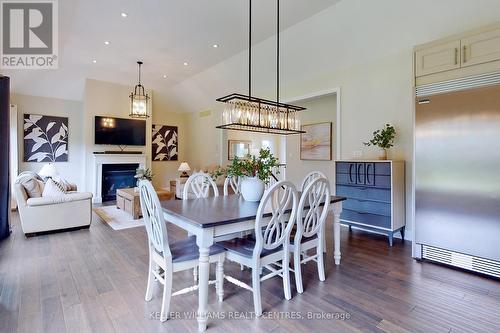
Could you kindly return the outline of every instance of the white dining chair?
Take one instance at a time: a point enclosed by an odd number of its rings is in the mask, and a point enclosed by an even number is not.
[[[153,288],[155,280],[163,285],[163,289],[162,306],[160,316],[160,321],[164,321],[168,319],[169,310],[171,297],[193,291],[198,289],[198,286],[187,287],[172,294],[172,287],[173,273],[198,267],[199,254],[196,242],[196,238],[192,236],[185,239],[169,243],[165,221],[158,196],[150,182],[142,179],[139,184],[140,198],[140,203],[144,221],[147,230],[149,251],[149,262],[148,279],[145,300],[150,301],[153,295]],[[224,272],[223,267],[225,256],[225,252],[224,248],[218,245],[213,245],[209,251],[209,263],[216,263],[216,280],[209,283],[215,284],[219,303],[223,301],[223,290]]]
[[[262,316],[260,283],[275,276],[280,276],[283,280],[284,295],[287,300],[291,299],[290,274],[289,268],[290,258],[289,240],[290,234],[296,218],[298,196],[295,186],[289,181],[280,181],[266,191],[258,207],[254,230],[255,236],[218,243],[227,250],[226,255],[227,259],[244,265],[252,269],[252,287],[231,277],[225,276],[228,281],[253,292],[254,309],[257,316]],[[261,277],[262,268],[268,269],[270,273]]]
[[[218,187],[217,186],[209,174],[201,172],[196,172],[191,175],[187,180],[184,186],[182,199],[185,200],[194,199],[205,198],[209,197],[210,193],[210,189],[212,189],[213,196],[218,197],[219,195]],[[193,279],[196,283],[198,276],[198,268],[197,266],[193,268]],[[213,239],[216,241],[225,239]],[[189,237],[192,235],[188,233]]]
[[[241,192],[241,180],[242,178],[238,176],[229,176],[225,178],[223,190],[224,196],[228,196],[229,194],[229,188],[231,188],[234,194],[239,195]],[[217,241],[233,239],[237,237],[241,238],[246,236],[247,235],[252,233],[250,232],[240,232],[235,234],[229,235],[227,236],[222,239],[218,239]],[[240,264],[240,269],[243,271],[245,267],[243,264]]]
[[[210,195],[210,189],[212,189],[213,195],[215,197],[219,196],[219,192],[217,186],[208,173],[198,172],[191,175],[187,180],[184,186],[183,193],[183,199],[206,198]]]
[[[301,186],[301,192],[304,192],[306,187],[310,183],[314,180],[318,178],[323,178],[327,179],[326,175],[323,173],[319,171],[313,171],[306,175],[306,176],[303,180]]]
[[[319,281],[325,281],[324,258],[325,221],[327,217],[330,201],[330,186],[329,181],[325,178],[320,177],[315,179],[308,184],[303,191],[298,205],[297,216],[297,226],[295,235],[292,238],[290,248],[294,255],[294,270],[297,293],[303,293],[303,287],[301,269],[302,265],[312,260],[317,262]],[[312,249],[316,249],[315,254],[309,256],[306,252]]]
[[[234,194],[240,194],[241,192],[241,177],[235,176],[227,176],[224,182],[223,192],[224,196],[230,195],[229,194],[229,188],[231,188]]]

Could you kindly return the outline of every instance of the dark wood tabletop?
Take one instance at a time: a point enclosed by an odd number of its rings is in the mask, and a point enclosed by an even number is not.
[[[205,228],[251,220],[256,218],[259,202],[253,202],[245,201],[240,195],[231,195],[227,196],[210,197],[202,199],[180,200],[172,200],[160,201],[164,212],[183,219],[187,222],[192,224],[198,227]],[[336,196],[331,196],[331,203],[334,203],[346,200],[346,197]],[[271,216],[270,212],[263,216]]]

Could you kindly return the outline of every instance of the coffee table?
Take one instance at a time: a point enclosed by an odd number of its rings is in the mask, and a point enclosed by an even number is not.
[[[139,219],[142,215],[140,204],[140,197],[139,192],[134,191],[134,188],[127,188],[123,189],[118,189],[116,192],[116,205],[118,209],[121,209],[127,212],[133,216],[133,219]],[[160,201],[172,199],[174,195],[169,191],[162,189],[158,189],[160,190],[155,190],[159,197]]]

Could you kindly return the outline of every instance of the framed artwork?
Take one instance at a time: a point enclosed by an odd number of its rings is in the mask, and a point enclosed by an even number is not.
[[[178,161],[178,126],[156,125],[152,125],[152,161]]]
[[[241,140],[228,140],[228,160],[233,160],[235,156],[241,159],[242,158],[246,158],[247,155],[250,154],[251,141]]]
[[[302,126],[302,130],[307,132],[301,134],[300,147],[300,160],[332,160],[332,122],[323,122],[325,123],[320,123],[305,125]]]
[[[68,162],[68,118],[42,115],[24,114],[24,119],[23,123],[24,129],[24,162]]]

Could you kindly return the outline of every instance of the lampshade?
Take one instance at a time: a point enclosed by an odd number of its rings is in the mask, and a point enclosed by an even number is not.
[[[38,174],[43,178],[50,178],[54,177],[58,175],[58,172],[54,164],[52,163],[47,163],[49,164],[45,164],[39,172]]]
[[[182,162],[178,169],[178,171],[185,172],[192,170],[190,168],[190,167],[187,162]]]

